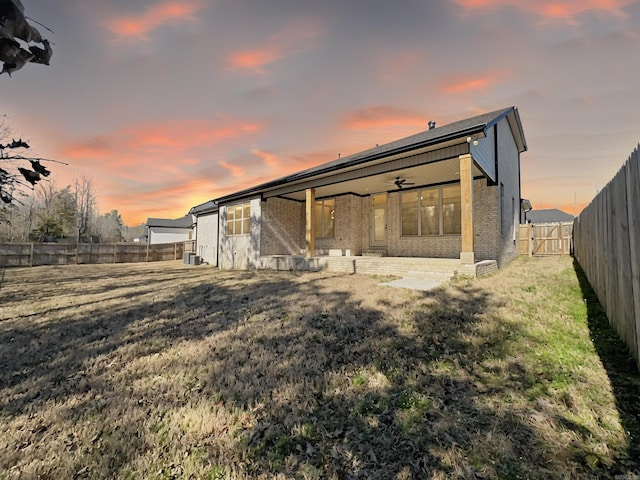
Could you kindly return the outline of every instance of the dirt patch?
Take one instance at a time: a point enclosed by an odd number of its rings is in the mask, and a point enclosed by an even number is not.
[[[257,272],[224,272],[207,266],[189,267],[177,262],[124,265],[88,265],[5,270],[0,297],[0,478],[453,478],[600,478],[640,472],[632,435],[628,435],[607,375],[589,338],[586,309],[570,259],[518,260],[492,277],[449,284],[430,292],[386,288],[374,277],[325,273]]]

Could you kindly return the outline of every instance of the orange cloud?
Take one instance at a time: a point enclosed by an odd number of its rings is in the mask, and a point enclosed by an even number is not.
[[[264,67],[280,58],[283,54],[275,48],[277,47],[269,47],[265,49],[248,50],[233,52],[228,57],[228,65],[233,69],[247,70],[259,74],[266,73]]]
[[[168,156],[200,147],[210,147],[223,141],[257,133],[262,130],[262,126],[255,122],[245,122],[229,119],[212,121],[183,119],[164,122],[150,122],[143,124],[126,126],[110,134],[91,138],[77,143],[72,143],[65,146],[62,151],[65,157],[73,159],[97,159],[102,160],[114,157],[126,157],[132,155],[159,154]],[[113,158],[114,164],[118,163],[117,159]],[[192,157],[189,161],[194,162]]]
[[[377,128],[383,128],[403,126],[407,126],[426,127],[427,121],[424,116],[410,111],[389,106],[374,106],[357,110],[349,113],[343,117],[341,123],[344,128],[351,130],[363,130]]]
[[[509,76],[509,72],[505,71],[497,71],[499,72],[488,73],[480,75],[474,74],[457,74],[446,79],[440,86],[439,91],[445,94],[459,94],[479,92],[485,91],[497,84],[502,82]]]
[[[246,172],[245,168],[239,165],[233,164],[223,161],[219,162],[219,164],[222,167],[226,169],[235,177],[244,177]]]
[[[569,24],[577,24],[576,17],[587,12],[593,12],[602,13],[615,16],[626,16],[623,10],[625,6],[632,4],[635,0],[539,0],[533,1],[509,0],[451,0],[455,3],[466,9],[477,10],[483,10],[507,7],[519,8],[537,15],[545,21],[557,21]]]
[[[196,179],[145,191],[141,188],[133,196],[130,190],[121,189],[108,196],[101,196],[102,211],[109,211],[116,208],[122,216],[125,223],[130,226],[137,225],[145,222],[148,217],[170,218],[177,218],[186,214],[191,207],[204,202],[210,199],[209,193],[215,187],[211,179]]]
[[[105,23],[105,27],[116,35],[117,40],[148,40],[147,34],[163,25],[192,21],[196,19],[195,14],[204,7],[200,0],[184,0],[180,1],[170,0],[166,0],[162,2],[148,7],[141,13],[137,15],[129,15],[109,20]]]
[[[253,149],[252,153],[262,159],[263,163],[267,166],[272,168],[276,168],[280,166],[280,162],[277,156],[274,155],[267,152],[256,149]]]
[[[310,40],[321,35],[322,31],[315,22],[304,20],[298,20],[282,30],[267,38],[261,46],[242,49],[231,52],[227,55],[227,66],[232,70],[241,71],[261,75],[266,73],[266,67],[276,61],[284,57],[298,53],[308,48]]]

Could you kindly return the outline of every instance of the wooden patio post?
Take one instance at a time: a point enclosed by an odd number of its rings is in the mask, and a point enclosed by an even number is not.
[[[473,205],[473,157],[469,154],[459,155],[460,165],[461,199],[461,246],[460,259],[463,264],[475,264],[474,245],[474,229],[473,222],[474,218]]]
[[[305,239],[306,253],[305,251],[306,258],[311,258],[315,256],[315,189],[311,188],[306,190],[306,235]]]

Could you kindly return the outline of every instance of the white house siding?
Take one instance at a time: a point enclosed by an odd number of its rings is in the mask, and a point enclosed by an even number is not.
[[[261,202],[260,198],[255,198],[250,200],[250,234],[244,235],[237,235],[231,236],[227,235],[227,205],[220,207],[221,222],[219,257],[219,266],[223,269],[242,269],[253,268],[257,266],[260,254],[261,218]],[[228,205],[233,207],[236,203]]]
[[[158,244],[182,242],[190,240],[190,232],[192,235],[192,229],[182,229],[166,227],[153,227],[149,227],[149,244]]]
[[[518,255],[520,200],[521,195],[520,186],[520,167],[519,152],[506,118],[497,123],[498,153],[498,183],[504,185],[504,193],[501,207],[498,211],[502,212],[500,224],[498,228],[502,237],[502,248],[497,253],[497,260],[502,263]],[[500,204],[500,194],[498,190],[498,204]]]
[[[488,175],[491,180],[495,181],[496,177],[495,166],[495,126],[489,129],[486,133],[486,137],[471,142],[470,147],[470,152],[474,160]]]
[[[203,261],[215,266],[218,260],[217,255],[218,247],[217,243],[218,237],[218,213],[210,213],[212,214],[200,215],[197,218],[196,252],[200,256]]]

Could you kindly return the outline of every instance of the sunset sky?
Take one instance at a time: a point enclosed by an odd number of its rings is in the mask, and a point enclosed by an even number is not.
[[[144,222],[147,217],[179,218],[196,204],[262,182],[425,130],[430,119],[440,125],[508,106],[518,106],[529,150],[522,155],[522,196],[531,200],[535,208],[558,207],[574,214],[574,195],[579,210],[610,180],[640,140],[640,0],[148,0],[23,0],[26,16],[52,29],[37,28],[54,43],[51,65],[27,65],[12,76],[0,76],[0,114],[6,114],[15,136],[28,140],[35,155],[67,162],[69,166],[51,165],[57,185],[64,186],[81,174],[94,179],[101,211],[119,210],[128,226]]]

